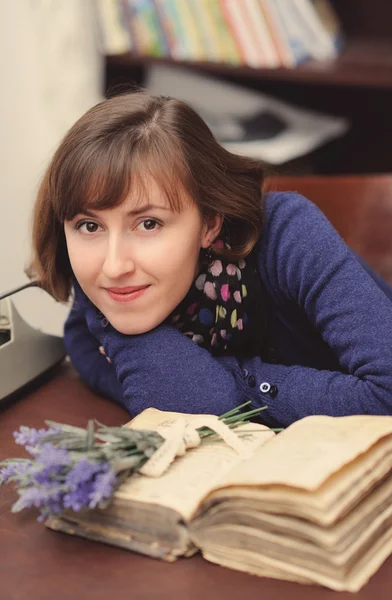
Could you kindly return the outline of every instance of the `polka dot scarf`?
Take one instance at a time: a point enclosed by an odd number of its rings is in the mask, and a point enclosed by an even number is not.
[[[168,321],[198,345],[209,350],[212,354],[219,355],[227,354],[236,355],[259,355],[263,340],[265,328],[260,278],[249,259],[242,259],[237,263],[229,262],[221,258],[215,258],[210,261],[198,275],[186,297],[168,319]],[[223,242],[219,240],[215,244],[215,248],[223,247]]]

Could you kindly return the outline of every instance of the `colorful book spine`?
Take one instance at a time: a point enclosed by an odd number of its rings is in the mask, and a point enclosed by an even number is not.
[[[311,0],[293,0],[292,4],[294,17],[296,18],[302,31],[303,40],[313,58],[317,60],[326,60],[337,57],[337,50],[333,40],[321,21],[317,13]]]
[[[242,64],[242,60],[233,36],[224,17],[221,5],[220,4],[220,0],[203,0],[208,4],[210,17],[214,24],[221,50],[222,61],[236,65]]]
[[[342,30],[342,26],[337,14],[335,11],[333,6],[329,0],[313,0],[313,6],[321,22],[328,33],[337,51],[341,50],[344,44],[344,36]]]
[[[104,51],[109,54],[134,50],[137,54],[145,56],[168,57],[176,60],[224,63],[248,66],[259,69],[286,67],[291,68],[310,58],[321,60],[335,58],[343,43],[341,24],[329,0],[97,0],[98,17],[101,24]]]
[[[132,47],[131,39],[123,19],[122,7],[118,0],[97,0],[97,12],[99,29],[100,33],[101,49],[102,53],[109,55],[113,55],[125,53],[130,51]]]
[[[178,0],[171,0],[175,6],[183,37],[187,42],[189,53],[188,57],[190,60],[201,61],[207,61],[207,53],[200,31],[199,25],[190,5],[188,1]]]
[[[160,26],[159,19],[152,0],[128,0],[123,3],[126,12],[128,27],[131,33],[132,39],[135,48],[138,54],[143,55],[160,57],[169,55],[170,49],[167,45]]]
[[[290,46],[292,52],[295,58],[296,65],[300,64],[306,60],[312,57],[312,56],[303,38],[303,33],[300,25],[298,22],[294,9],[293,0],[288,1],[286,0],[273,0],[277,14],[279,15],[282,26],[286,33],[286,38]]]
[[[210,16],[210,0],[188,0],[189,11],[191,12],[198,31],[200,40],[205,52],[206,60],[213,62],[221,62],[222,60],[219,43],[218,35]]]
[[[190,49],[184,36],[176,5],[175,0],[155,0],[155,1],[159,8],[160,18],[170,40],[170,54],[173,59],[178,60],[188,60],[190,57]]]
[[[221,0],[222,11],[236,42],[239,51],[244,64],[254,68],[260,68],[264,66],[264,60],[257,46],[257,41],[255,40],[250,16],[247,11],[244,3],[239,4],[236,0]]]
[[[296,65],[296,58],[293,52],[287,37],[286,36],[286,32],[282,23],[274,0],[258,0],[266,22],[279,59],[280,65],[284,67],[290,68]]]
[[[280,66],[280,60],[272,39],[260,5],[259,0],[243,0],[244,10],[248,12],[248,16],[249,30],[252,30],[252,35],[255,44],[263,58],[263,67],[268,68],[276,68]]]

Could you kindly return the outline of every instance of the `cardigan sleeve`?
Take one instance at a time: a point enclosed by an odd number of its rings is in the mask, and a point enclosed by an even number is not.
[[[307,415],[320,414],[339,416],[354,414],[392,415],[392,289],[361,263],[318,208],[306,199],[296,194],[281,194],[269,216],[269,227],[259,256],[277,302],[282,300],[297,306],[316,329],[333,352],[340,366],[340,371],[317,370],[308,367],[261,364],[259,359],[252,359],[247,367],[255,372],[257,387],[263,382],[276,386],[278,393],[268,404],[268,417],[286,425]]]
[[[260,260],[277,298],[298,305],[336,355],[341,371],[318,370],[308,367],[267,364],[258,357],[243,360],[232,357],[214,358],[171,326],[162,325],[147,333],[135,336],[126,336],[115,331],[105,319],[100,322],[96,311],[90,309],[87,319],[90,330],[104,347],[114,366],[128,410],[134,415],[150,406],[166,410],[220,414],[249,399],[255,407],[267,405],[262,418],[269,426],[278,423],[285,426],[298,419],[311,414],[325,414],[335,416],[355,414],[392,414],[392,300],[372,279],[317,207],[300,196],[290,194],[286,197],[282,193],[282,204],[274,203],[277,210],[269,215],[269,225],[260,252]]]
[[[64,342],[66,350],[74,367],[81,377],[92,389],[100,394],[111,398],[121,404],[123,404],[122,388],[118,381],[115,370],[113,367],[99,351],[99,344],[87,327],[84,305],[85,299],[82,291],[78,285],[74,285],[75,297],[73,305],[64,326]]]

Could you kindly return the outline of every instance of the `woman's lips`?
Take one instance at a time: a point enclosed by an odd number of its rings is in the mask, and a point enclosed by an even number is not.
[[[106,290],[111,299],[117,302],[130,302],[140,297],[146,290],[150,286],[131,286],[120,288],[119,287],[113,288],[106,288]]]

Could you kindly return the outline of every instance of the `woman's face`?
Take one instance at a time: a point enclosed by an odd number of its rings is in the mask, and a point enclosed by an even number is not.
[[[222,220],[219,216],[204,221],[195,203],[186,199],[185,194],[181,212],[172,212],[167,200],[154,182],[150,180],[147,193],[142,199],[131,192],[121,205],[110,209],[88,211],[63,224],[70,262],[74,273],[85,294],[119,332],[133,335],[147,332],[163,322],[186,295],[197,273],[200,248],[207,248],[219,233]]]

